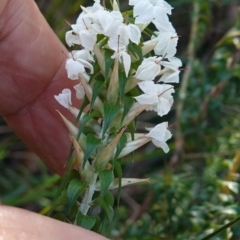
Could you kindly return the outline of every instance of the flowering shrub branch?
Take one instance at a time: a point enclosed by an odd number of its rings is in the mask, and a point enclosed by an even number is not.
[[[78,45],[80,50],[70,51],[66,64],[67,75],[70,80],[76,81],[75,94],[67,88],[54,97],[62,106],[66,108],[76,117],[78,125],[72,123],[60,114],[69,131],[74,153],[68,162],[69,170],[66,174],[60,187],[58,198],[53,204],[52,210],[65,203],[66,209],[63,219],[73,223],[102,233],[106,232],[112,220],[113,214],[113,197],[109,189],[120,188],[129,184],[146,181],[149,179],[128,179],[122,178],[120,159],[130,153],[151,141],[157,148],[162,148],[165,153],[170,150],[166,142],[173,136],[168,129],[168,122],[163,122],[148,130],[149,133],[135,133],[135,119],[143,111],[154,111],[161,117],[169,112],[173,103],[174,86],[168,83],[179,83],[179,69],[182,65],[181,60],[175,57],[178,36],[168,17],[172,11],[172,7],[163,0],[130,0],[128,5],[133,6],[133,12],[121,13],[116,0],[112,1],[112,12],[101,5],[100,0],[96,0],[92,7],[81,7],[82,11],[75,24],[71,25],[72,30],[66,32],[66,41],[69,47]],[[84,101],[80,110],[71,105],[71,94]],[[156,31],[145,41],[145,32],[150,32],[147,27],[151,22],[155,27]],[[97,217],[93,210],[97,206],[102,210],[103,220]],[[78,167],[78,171],[71,170],[75,163]],[[82,111],[88,104],[90,110],[86,112]],[[156,56],[151,56],[152,51]]]

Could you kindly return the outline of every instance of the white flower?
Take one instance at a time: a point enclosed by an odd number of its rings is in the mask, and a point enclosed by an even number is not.
[[[170,32],[170,31],[168,32],[160,32],[157,37],[158,42],[154,49],[155,54],[158,55],[162,55],[167,57],[171,57],[175,55],[177,50],[176,51],[176,47],[178,42],[178,37],[176,33],[174,32]]]
[[[82,45],[85,49],[92,51],[93,49],[93,47],[97,40],[95,31],[92,28],[92,23],[90,18],[89,17],[90,14],[81,13],[78,19],[76,24],[71,24],[72,30],[67,32],[65,38],[66,42],[68,45],[70,47],[76,44]]]
[[[147,24],[149,23],[159,15],[162,16],[167,14],[171,14],[172,7],[166,2],[163,0],[130,0],[129,3],[129,5],[133,5],[134,6],[133,10],[135,19],[135,23],[140,24]]]
[[[85,94],[85,92],[83,87],[81,83],[80,83],[76,85],[75,84],[74,88],[76,91],[76,98],[80,99],[84,99],[83,98]]]
[[[159,116],[162,116],[168,113],[173,103],[173,98],[171,94],[175,92],[172,85],[166,84],[156,84],[155,85],[153,81],[143,81],[139,83],[138,84],[140,88],[140,89],[145,93],[141,95],[134,98],[138,101],[137,102],[143,105],[148,104],[150,105],[146,110],[154,111],[157,112]]]
[[[54,95],[54,98],[64,107],[68,109],[69,109],[70,105],[72,105],[71,98],[71,90],[69,89],[64,89],[61,91],[63,92],[57,95]]]
[[[150,131],[146,136],[152,138],[152,141],[155,146],[159,148],[162,148],[165,153],[167,153],[169,150],[169,148],[167,144],[166,145],[166,141],[170,139],[172,136],[171,132],[167,129],[168,127],[168,123],[166,122],[164,122],[157,125],[153,128],[145,128]]]
[[[79,35],[72,30],[67,32],[66,31],[65,40],[66,42],[69,47],[75,46],[73,45],[76,44],[81,45],[81,41]]]
[[[141,34],[140,30],[137,25],[131,24],[126,24],[122,23],[118,28],[117,35],[119,35],[123,36],[124,39],[126,39],[125,43],[126,47],[129,43],[129,38],[133,43],[138,44],[139,44],[141,36]]]
[[[167,57],[171,57],[175,55],[177,50],[176,51],[176,47],[178,42],[178,36],[175,30],[172,25],[169,21],[165,19],[167,21],[164,23],[159,23],[159,21],[153,21],[155,25],[158,30],[158,32],[154,32],[157,34],[157,38],[156,36],[152,36],[152,39],[157,39],[158,43],[156,45],[154,49],[155,54],[158,55],[162,55]]]
[[[116,36],[109,39],[108,44],[111,49],[115,51],[115,52],[112,56],[113,59],[117,58],[119,61],[120,62],[124,63],[123,64],[126,76],[128,76],[128,74],[130,69],[131,63],[131,59],[130,55],[126,52],[125,39],[121,38],[121,35],[118,36],[120,37]]]
[[[136,72],[135,77],[140,80],[147,81],[155,80],[153,79],[160,73],[161,69],[160,61],[162,60],[162,57],[157,58],[156,56],[152,57],[151,57],[144,59],[140,66],[138,68]]]
[[[69,79],[75,80],[79,78],[80,77],[78,77],[80,73],[84,73],[86,68],[90,69],[91,73],[93,72],[93,68],[89,61],[93,61],[93,59],[92,57],[88,51],[83,49],[84,50],[75,51],[71,51],[73,52],[69,54],[70,58],[67,60],[65,68],[66,68],[68,76]]]
[[[176,82],[174,83],[179,83],[179,72],[180,74],[179,67],[183,66],[181,60],[175,57],[170,57],[169,59],[168,57],[168,62],[166,61],[161,61],[161,65],[165,67],[163,71],[162,70],[163,74],[161,78],[160,78],[158,82],[163,81],[161,82],[167,83],[171,83]]]

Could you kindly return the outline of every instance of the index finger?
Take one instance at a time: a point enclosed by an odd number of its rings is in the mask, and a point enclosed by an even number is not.
[[[0,18],[0,74],[1,78],[0,93],[0,114],[3,115],[6,121],[31,149],[39,155],[46,163],[51,168],[55,171],[61,173],[64,171],[64,166],[70,147],[70,142],[66,128],[55,110],[58,109],[66,116],[70,117],[68,112],[59,105],[53,96],[61,92],[63,88],[71,88],[78,83],[68,80],[65,71],[65,64],[66,56],[62,53],[67,51],[55,35],[41,14],[34,1],[30,0],[5,0],[0,2],[0,10],[3,9]]]

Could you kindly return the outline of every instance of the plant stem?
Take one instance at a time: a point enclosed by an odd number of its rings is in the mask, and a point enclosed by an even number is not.
[[[81,204],[79,208],[79,211],[84,215],[86,215],[88,213],[90,206],[91,201],[92,203],[92,198],[95,191],[95,187],[97,178],[98,177],[98,173],[94,173],[93,175],[92,182],[91,180],[90,184],[85,193]]]

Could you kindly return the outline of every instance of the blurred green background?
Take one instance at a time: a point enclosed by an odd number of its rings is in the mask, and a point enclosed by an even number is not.
[[[182,59],[184,68],[181,74],[181,84],[177,87],[173,109],[165,118],[154,117],[149,111],[143,114],[139,120],[139,130],[143,130],[146,126],[168,120],[174,137],[169,143],[171,150],[167,155],[150,144],[135,153],[134,158],[123,159],[125,177],[143,177],[151,178],[151,184],[127,187],[122,190],[120,206],[115,209],[116,213],[112,234],[112,239],[143,239],[147,240],[168,239],[182,240],[187,239],[200,239],[240,215],[240,82],[240,12],[239,1],[227,0],[170,0],[169,3],[174,7],[173,14],[170,18],[180,37],[177,56]],[[47,207],[53,199],[58,186],[60,177],[46,168],[41,162],[14,134],[0,117],[0,198],[3,204],[17,206],[38,212]],[[91,5],[91,1],[74,0],[35,0],[52,28],[63,42],[65,33],[70,28],[66,22],[74,23],[80,11],[79,5]],[[240,222],[211,239],[240,239]],[[126,1],[120,1],[122,8],[126,9]]]

